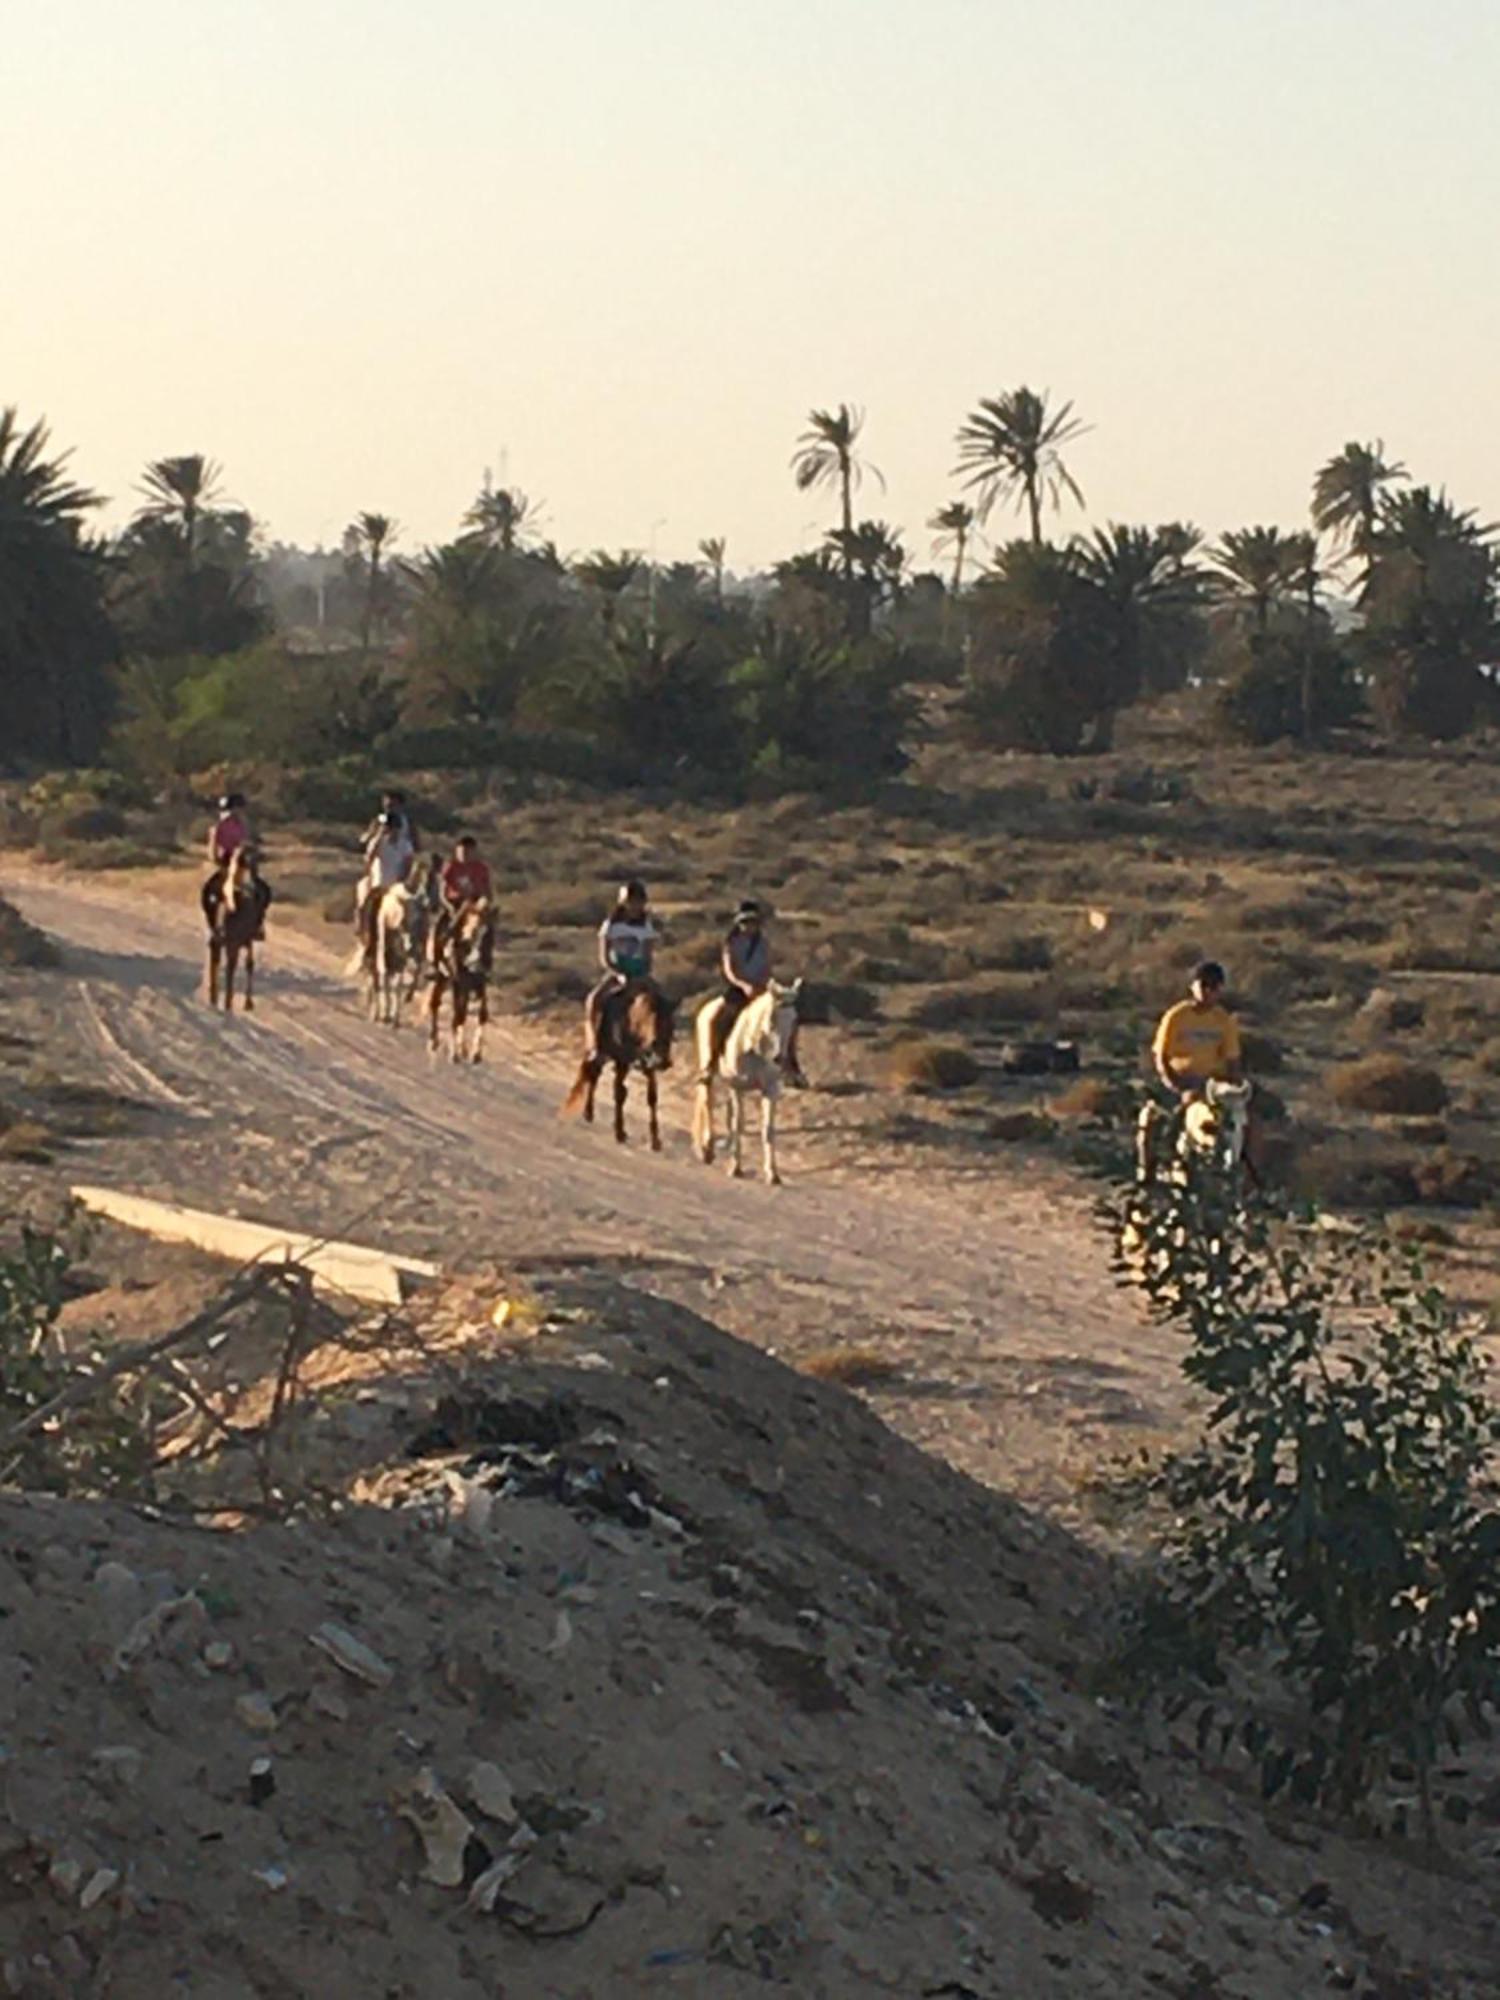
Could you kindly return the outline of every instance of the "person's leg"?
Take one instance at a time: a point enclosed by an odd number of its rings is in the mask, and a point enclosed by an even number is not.
[[[734,1024],[745,1004],[745,996],[739,988],[726,986],[720,997],[720,1005],[710,1020],[710,1033],[707,1064],[701,1081],[707,1081],[717,1069],[725,1051]]]

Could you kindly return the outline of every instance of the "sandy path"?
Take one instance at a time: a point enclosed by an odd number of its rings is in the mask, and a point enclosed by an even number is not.
[[[815,1094],[789,1107],[780,1191],[699,1167],[687,1149],[688,1080],[679,1072],[666,1096],[664,1154],[616,1147],[605,1129],[560,1123],[555,1112],[566,1081],[544,1039],[504,1019],[492,1027],[484,1069],[432,1065],[415,1031],[392,1034],[362,1020],[330,949],[282,925],[265,954],[256,1016],[223,1021],[199,1000],[200,942],[189,877],[180,886],[70,878],[4,857],[0,888],[67,949],[66,1022],[113,1085],[162,1111],[154,1138],[106,1143],[86,1172],[146,1192],[355,1236],[457,1264],[552,1253],[623,1264],[634,1282],[687,1301],[738,1332],[789,1354],[852,1336],[899,1358],[905,1380],[878,1395],[889,1420],[984,1479],[1012,1484],[1069,1512],[1078,1477],[1098,1458],[1172,1422],[1181,1402],[1169,1335],[1149,1326],[1111,1282],[1103,1242],[1082,1200],[1057,1177],[1025,1182],[1003,1158],[983,1179],[929,1160],[868,1175],[840,1144],[841,1101]],[[644,1104],[631,1104],[633,1137],[644,1138]],[[799,1175],[799,1122],[810,1154]]]

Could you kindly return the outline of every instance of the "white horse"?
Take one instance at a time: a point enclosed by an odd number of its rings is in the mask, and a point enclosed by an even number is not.
[[[425,932],[425,911],[420,897],[404,883],[397,883],[380,892],[373,920],[370,949],[359,959],[364,971],[369,1018],[386,1025],[399,1027],[404,1005],[414,996],[421,973]]]
[[[716,1144],[713,1085],[716,1074],[729,1090],[729,1138],[732,1151],[731,1175],[741,1177],[747,1096],[760,1094],[764,1180],[769,1184],[780,1185],[775,1148],[775,1110],[797,1020],[802,983],[800,979],[787,986],[772,980],[766,991],[747,1003],[736,1018],[716,1064],[712,1055],[714,1024],[725,1003],[720,995],[700,1008],[695,1021],[695,1043],[698,1071],[692,1129],[694,1151],[703,1163],[713,1162]]]
[[[1150,1103],[1142,1110],[1137,1133],[1137,1189],[1143,1191],[1152,1179],[1184,1187],[1194,1166],[1213,1165],[1226,1176],[1237,1176],[1243,1162],[1253,1087],[1248,1082],[1233,1083],[1216,1079],[1207,1081],[1199,1094],[1187,1100],[1182,1109],[1176,1142],[1168,1161],[1155,1160],[1154,1131],[1171,1114]],[[1122,1224],[1120,1251],[1139,1279],[1145,1277],[1146,1237],[1141,1224],[1142,1207],[1137,1206]]]

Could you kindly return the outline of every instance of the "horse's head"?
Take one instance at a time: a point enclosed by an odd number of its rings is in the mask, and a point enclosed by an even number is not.
[[[639,1052],[639,1061],[647,1070],[665,1070],[671,1066],[677,1002],[649,985],[643,985],[631,996],[626,1016],[627,1033]]]
[[[1232,1083],[1214,1079],[1207,1083],[1202,1094],[1186,1106],[1183,1115],[1183,1139],[1185,1147],[1195,1154],[1213,1155],[1226,1164],[1237,1164],[1243,1152],[1252,1087],[1246,1083]]]
[[[478,898],[465,903],[460,910],[454,924],[452,936],[452,952],[455,965],[461,971],[475,977],[489,974],[493,956],[494,930],[494,913],[487,898]]]

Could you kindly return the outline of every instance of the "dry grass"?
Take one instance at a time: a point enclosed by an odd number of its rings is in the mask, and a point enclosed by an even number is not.
[[[1129,1107],[1129,1094],[1118,1081],[1096,1076],[1080,1076],[1049,1103],[1052,1116],[1072,1120],[1104,1120],[1121,1116]]]
[[[887,1080],[895,1087],[908,1090],[949,1090],[965,1088],[975,1083],[980,1075],[979,1065],[971,1053],[959,1044],[920,1039],[908,1039],[895,1044],[885,1053],[884,1064]]]
[[[22,1118],[8,1125],[0,1134],[0,1158],[14,1162],[43,1165],[50,1164],[53,1158],[53,1134],[38,1121]]]
[[[806,1355],[797,1364],[801,1373],[819,1380],[853,1388],[875,1386],[896,1379],[902,1372],[898,1363],[868,1345],[823,1347]]]
[[[1426,1117],[1440,1113],[1448,1102],[1448,1091],[1436,1070],[1391,1053],[1376,1053],[1334,1069],[1328,1077],[1328,1092],[1342,1108],[1380,1115]]]

